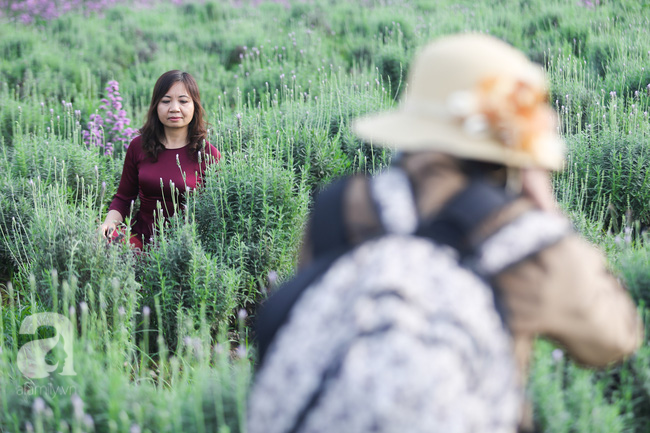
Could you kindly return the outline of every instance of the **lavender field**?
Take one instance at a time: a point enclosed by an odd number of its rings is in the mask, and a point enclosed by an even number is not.
[[[256,356],[251,327],[259,304],[273,288],[293,274],[302,230],[315,190],[342,174],[375,172],[390,163],[392,153],[359,141],[350,130],[351,118],[394,106],[406,88],[404,82],[414,51],[437,36],[470,31],[492,34],[518,47],[548,71],[552,106],[558,111],[567,148],[566,168],[554,177],[555,194],[578,231],[606,252],[611,269],[627,285],[644,317],[650,302],[650,248],[645,234],[650,223],[650,34],[649,3],[636,1],[494,0],[489,1],[369,0],[354,2],[323,0],[283,2],[233,1],[0,0],[0,432],[246,432],[246,398]],[[148,254],[137,256],[124,244],[108,244],[96,234],[118,185],[126,148],[144,122],[154,82],[169,69],[187,70],[197,79],[209,124],[209,141],[223,154],[222,160],[210,168],[203,187],[188,196],[187,207],[158,232]],[[539,427],[546,432],[646,432],[650,430],[650,350],[646,343],[634,358],[600,372],[575,366],[552,342],[538,340],[529,389]],[[20,330],[34,313],[56,312],[75,325],[54,342],[54,327],[42,327],[35,335]],[[45,378],[25,375],[25,349],[38,339],[50,341],[46,366],[52,370]]]

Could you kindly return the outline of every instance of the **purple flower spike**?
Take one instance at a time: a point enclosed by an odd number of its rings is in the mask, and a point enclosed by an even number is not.
[[[106,155],[112,155],[114,150],[114,145],[119,144],[126,149],[133,137],[137,134],[137,130],[127,127],[131,122],[122,106],[122,98],[119,93],[119,83],[113,80],[108,82],[105,88],[106,92],[106,98],[101,99],[98,113],[90,115],[90,120],[87,125],[88,129],[83,131],[84,142],[88,145],[103,148]]]

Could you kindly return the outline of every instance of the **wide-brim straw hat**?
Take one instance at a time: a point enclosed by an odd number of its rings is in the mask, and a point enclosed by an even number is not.
[[[513,167],[538,167],[555,170],[560,169],[563,163],[564,145],[557,132],[557,115],[548,102],[546,78],[542,68],[527,59],[524,54],[496,38],[479,34],[465,34],[441,38],[424,47],[416,57],[409,73],[406,92],[397,109],[357,119],[353,125],[354,132],[360,137],[374,144],[404,151],[441,151],[461,158],[499,163]]]

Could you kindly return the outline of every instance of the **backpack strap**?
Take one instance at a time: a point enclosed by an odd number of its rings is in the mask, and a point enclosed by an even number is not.
[[[470,182],[468,186],[453,197],[447,202],[437,215],[421,224],[415,233],[418,236],[429,238],[440,244],[447,245],[458,251],[462,259],[472,254],[474,249],[469,241],[469,237],[487,218],[513,201],[514,197],[506,193],[503,189],[489,184],[483,180],[475,179]]]
[[[343,178],[335,181],[328,187],[317,195],[313,209],[309,235],[312,242],[313,254],[315,258],[326,254],[330,251],[339,249],[343,246],[348,245],[348,241],[344,224],[343,203],[343,198],[344,192],[349,182],[350,178]]]
[[[573,229],[569,221],[563,217],[538,210],[532,210],[523,214],[509,224],[503,227],[482,243],[467,263],[472,270],[484,279],[490,280],[496,275],[536,254],[561,240],[572,233]]]
[[[370,192],[381,223],[386,233],[398,234],[405,235],[414,233],[418,225],[418,214],[410,181],[405,172],[401,169],[397,167],[393,167],[389,170],[385,171],[374,177],[370,181]]]

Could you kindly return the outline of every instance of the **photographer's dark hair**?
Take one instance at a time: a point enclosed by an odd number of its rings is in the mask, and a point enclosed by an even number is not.
[[[488,181],[496,186],[505,187],[508,174],[508,170],[506,166],[502,164],[489,162],[465,159],[459,159],[459,167],[463,173],[472,179],[480,178]]]
[[[157,111],[157,107],[161,100],[169,89],[177,82],[183,83],[194,103],[194,113],[193,118],[188,126],[188,139],[189,143],[187,150],[191,156],[196,157],[198,151],[202,149],[207,138],[207,133],[206,124],[204,118],[205,113],[200,101],[200,95],[197,83],[190,73],[177,70],[171,70],[161,75],[158,79],[153,89],[151,101],[144,126],[139,130],[142,137],[142,147],[147,156],[151,157],[155,163],[159,154],[164,148],[162,141],[164,134],[164,128],[158,117]]]

